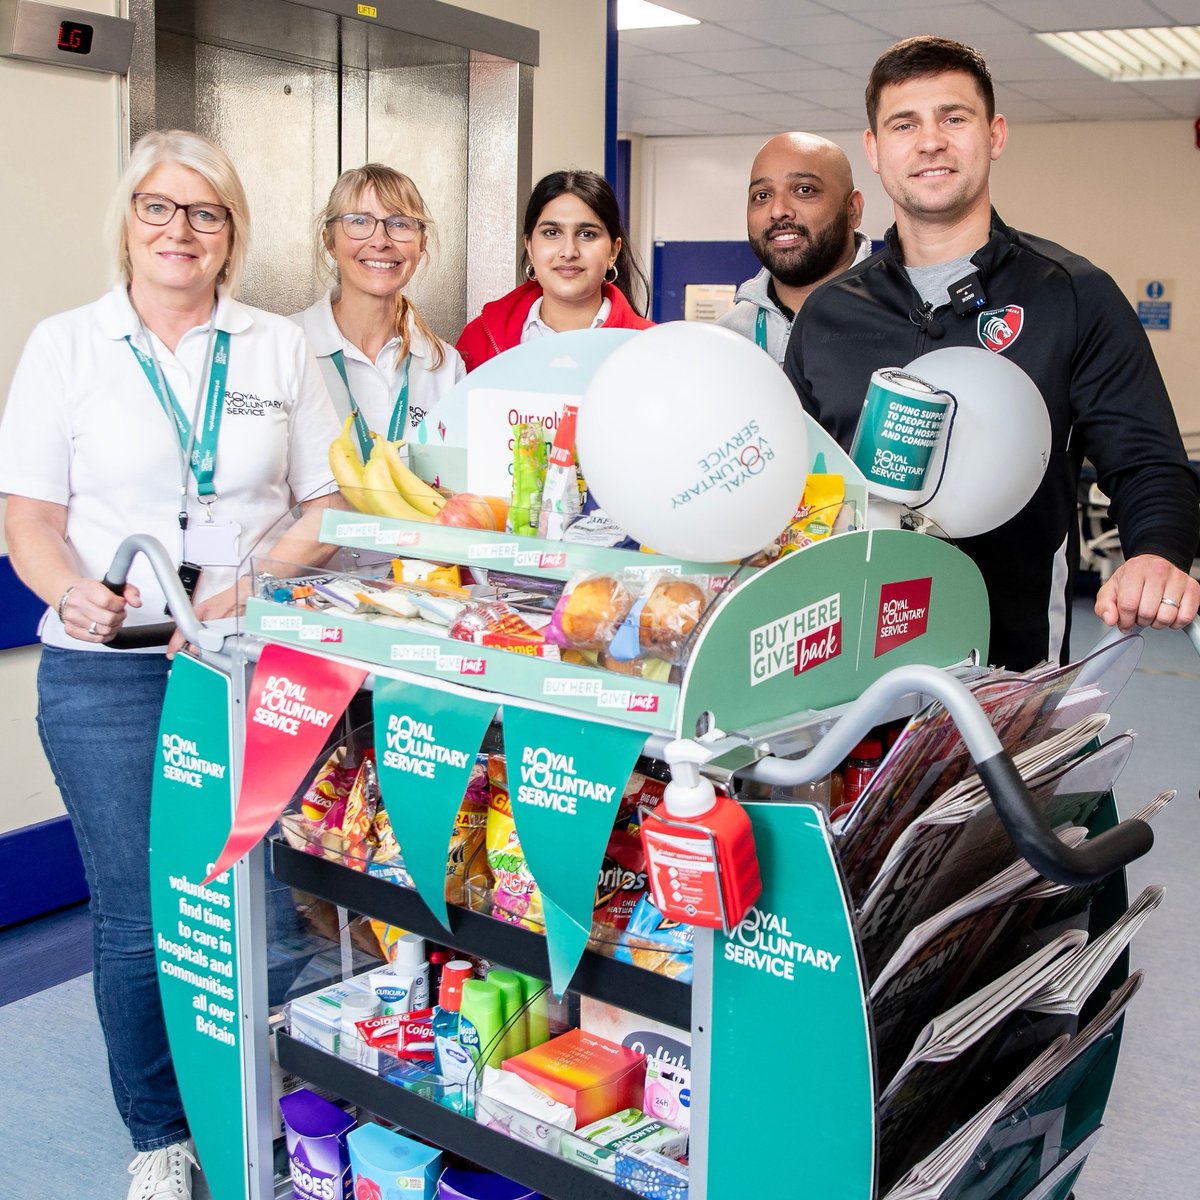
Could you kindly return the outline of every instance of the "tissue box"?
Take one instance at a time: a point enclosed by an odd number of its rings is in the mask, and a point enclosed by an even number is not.
[[[575,1029],[504,1061],[503,1066],[550,1096],[574,1110],[578,1124],[585,1125],[618,1111],[639,1105],[643,1096],[645,1073],[645,1056],[638,1052]]]

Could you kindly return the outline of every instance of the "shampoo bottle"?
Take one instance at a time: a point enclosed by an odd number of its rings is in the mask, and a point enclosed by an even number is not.
[[[701,927],[733,929],[763,891],[750,819],[740,804],[700,774],[700,766],[711,757],[709,750],[694,740],[680,739],[667,745],[664,755],[673,775],[665,789],[661,808],[643,816],[641,835],[646,855],[652,899],[666,917]]]

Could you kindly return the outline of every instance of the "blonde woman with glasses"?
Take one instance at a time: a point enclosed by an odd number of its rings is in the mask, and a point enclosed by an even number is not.
[[[135,1149],[128,1200],[185,1200],[192,1195],[193,1150],[173,1067],[158,988],[151,920],[148,860],[150,798],[157,731],[172,653],[180,640],[130,650],[109,644],[122,629],[162,623],[166,598],[144,558],[136,558],[125,586],[116,595],[101,581],[119,543],[132,532],[154,535],[194,581],[196,614],[209,623],[233,617],[246,590],[236,579],[245,556],[269,546],[284,561],[314,562],[322,555],[313,534],[332,490],[326,449],[338,430],[330,398],[300,332],[288,320],[242,304],[235,297],[250,234],[245,195],[236,170],[222,149],[196,133],[168,129],[140,139],[117,186],[109,221],[118,282],[98,301],[45,319],[32,331],[15,372],[0,428],[0,494],[8,495],[5,529],[12,564],[23,581],[46,603],[38,681],[38,728],[82,853],[90,892],[94,993],[108,1055],[113,1095]],[[308,514],[279,537],[297,505]]]
[[[364,459],[370,453],[368,430],[394,441],[406,440],[437,401],[466,372],[459,354],[434,333],[403,291],[428,253],[435,223],[411,178],[389,167],[374,163],[342,172],[319,219],[319,248],[334,278],[334,287],[311,307],[293,318],[300,324],[320,366],[341,420],[354,413],[359,447]]]

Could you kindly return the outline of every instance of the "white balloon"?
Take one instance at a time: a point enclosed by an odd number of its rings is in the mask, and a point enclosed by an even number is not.
[[[801,498],[809,465],[804,413],[792,386],[773,360],[748,339],[709,324],[673,322],[651,328],[618,347],[599,365],[579,405],[576,434],[580,468],[601,507],[629,535],[659,553],[700,562],[730,562],[759,551],[789,523]]]
[[[981,347],[948,347],[927,353],[910,362],[904,370],[955,396],[957,404],[946,450],[945,469],[934,498],[917,509],[951,538],[964,538],[992,530],[1019,512],[1033,496],[1043,477],[1051,450],[1051,425],[1044,400],[1034,381],[1014,362]]]

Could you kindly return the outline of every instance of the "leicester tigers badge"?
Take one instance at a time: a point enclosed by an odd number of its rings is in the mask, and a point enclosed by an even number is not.
[[[1015,342],[1021,331],[1023,324],[1023,307],[1009,304],[1006,308],[989,310],[978,315],[978,336],[982,345],[989,350],[997,353],[1005,351]]]

